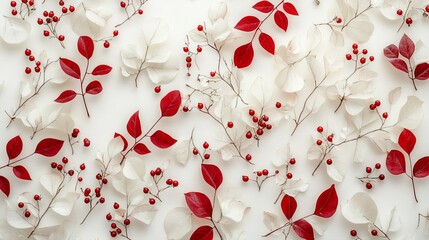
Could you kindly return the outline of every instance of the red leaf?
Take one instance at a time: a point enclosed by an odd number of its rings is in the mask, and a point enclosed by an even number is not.
[[[61,149],[63,145],[64,141],[56,139],[51,138],[47,138],[42,140],[41,140],[36,147],[35,152],[35,153],[48,157],[52,157],[56,155]]]
[[[283,4],[283,9],[284,9],[286,13],[297,16],[299,15],[298,12],[293,4],[289,2],[287,2]]]
[[[32,180],[29,173],[28,172],[26,168],[21,165],[16,165],[18,166],[13,167],[13,172],[17,178],[24,180]]]
[[[277,12],[274,15],[274,19],[277,26],[281,29],[285,31],[287,31],[288,25],[288,19],[284,12],[279,11],[275,11]]]
[[[235,28],[239,30],[249,32],[253,31],[259,27],[260,21],[257,17],[253,16],[245,16],[236,24]]]
[[[385,57],[390,58],[398,58],[399,56],[399,50],[397,46],[393,44],[390,45],[384,48],[384,53]]]
[[[404,157],[403,153],[397,150],[391,150],[388,154],[386,160],[386,165],[389,172],[394,175],[398,175],[404,173],[405,173],[406,169],[405,157]]]
[[[314,240],[314,234],[313,229],[310,223],[303,219],[302,219],[292,223],[292,227],[298,236],[306,240]]]
[[[75,91],[71,90],[66,90],[62,92],[54,101],[60,103],[66,103],[73,100],[77,95],[77,93]]]
[[[142,133],[141,124],[139,116],[139,111],[137,111],[131,116],[127,124],[127,130],[131,137],[135,138],[135,139],[139,137]]]
[[[415,78],[419,80],[427,80],[429,77],[429,64],[427,63],[421,63],[417,65],[414,72]]]
[[[92,57],[94,50],[94,43],[92,39],[88,36],[83,36],[79,37],[77,45],[78,49],[81,55],[88,59],[89,59]]]
[[[398,142],[398,143],[404,151],[408,153],[408,155],[411,153],[416,143],[416,138],[414,134],[409,130],[405,128],[404,128],[399,137]]]
[[[21,138],[19,137],[21,136],[17,136],[9,140],[6,146],[6,150],[8,157],[9,161],[10,160],[14,159],[19,156],[22,151],[23,147],[23,143]]]
[[[221,171],[216,165],[206,164],[201,164],[201,167],[202,175],[207,184],[208,184],[214,188],[216,191],[221,184],[222,184],[223,180],[223,176]]]
[[[196,229],[193,233],[190,238],[190,240],[212,240],[213,238],[213,228],[209,226],[200,226],[200,227]]]
[[[212,216],[212,211],[213,211],[210,199],[204,194],[199,192],[187,192],[189,193],[185,193],[185,199],[188,206],[194,215],[200,218],[211,218]]]
[[[68,76],[78,79],[80,79],[81,75],[80,69],[78,65],[74,62],[71,60],[64,58],[59,58],[61,70],[62,69]]]
[[[254,51],[253,49],[252,42],[250,42],[248,43],[243,45],[237,48],[234,53],[234,63],[237,68],[244,68],[248,66],[252,63],[254,55]]]
[[[297,208],[297,203],[294,197],[290,196],[286,194],[283,198],[281,202],[281,208],[286,218],[289,220],[292,218]]]
[[[151,135],[150,139],[153,144],[158,147],[163,149],[168,148],[175,144],[177,141],[177,140],[171,137],[171,136],[164,132],[160,130],[158,130],[153,134]]]
[[[390,63],[396,68],[406,73],[408,73],[408,69],[407,65],[405,61],[401,59],[393,59],[395,60],[391,60]]]
[[[272,11],[274,9],[274,5],[271,2],[267,1],[261,1],[252,6],[252,8],[253,8],[259,11],[264,13],[268,13]]]
[[[99,65],[92,71],[92,75],[96,76],[99,75],[105,75],[111,72],[112,68],[110,66],[106,65]]]
[[[125,151],[127,149],[128,145],[128,143],[124,136],[120,134],[115,132],[114,134],[114,138],[119,137],[121,138],[124,143],[124,146],[122,151]]]
[[[400,41],[399,46],[399,53],[404,57],[408,59],[410,59],[412,56],[415,50],[415,46],[413,41],[405,34],[404,34]]]
[[[10,184],[7,178],[6,178],[2,176],[0,176],[0,190],[8,197],[10,193]]]
[[[429,156],[427,156],[420,159],[414,164],[413,171],[413,176],[417,178],[421,178],[425,177],[429,175]]]
[[[274,55],[275,51],[275,44],[271,36],[265,33],[261,32],[259,36],[259,42],[262,47],[268,52]]]
[[[143,155],[147,154],[151,152],[147,147],[145,144],[139,143],[134,147],[134,151],[139,154],[142,155]]]
[[[87,86],[85,92],[85,93],[94,95],[98,94],[103,90],[102,86],[100,82],[95,80],[95,81],[90,82]]]
[[[178,111],[180,107],[182,99],[181,94],[179,90],[174,90],[172,91],[171,91],[161,99],[160,104],[161,113],[162,117],[170,117],[175,115]]]
[[[317,216],[324,218],[328,218],[332,216],[336,211],[338,204],[338,197],[335,189],[335,185],[333,183],[330,188],[321,193],[317,200],[315,209],[314,214]]]

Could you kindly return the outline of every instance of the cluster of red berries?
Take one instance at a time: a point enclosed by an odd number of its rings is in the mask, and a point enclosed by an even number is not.
[[[353,237],[358,237],[355,239],[362,239],[358,236],[358,232],[354,229],[350,231],[350,235]],[[372,229],[374,230],[371,230],[371,235],[374,236],[378,236],[378,231],[376,229]]]
[[[24,209],[23,211],[23,215],[25,218],[29,218],[31,216],[31,212],[26,208],[24,210],[25,204],[24,202],[18,202],[18,208],[23,209]],[[33,199],[37,202],[41,200],[42,199],[40,195],[36,194],[33,197]],[[40,204],[35,204],[35,205],[31,203],[26,203],[32,206],[37,206]]]
[[[190,75],[189,71],[192,66],[193,56],[198,54],[202,52],[202,48],[199,44],[197,47],[195,52],[190,51],[189,46],[189,42],[186,42],[185,47],[184,45],[183,50],[186,54],[187,55],[185,59],[186,63],[186,66],[188,70],[188,76],[190,76]],[[198,25],[197,28],[198,31],[202,32],[204,29],[205,28],[201,25]],[[215,72],[211,72],[209,76],[213,77],[215,76]]]
[[[269,117],[267,115],[263,115],[260,117],[257,116],[255,110],[251,109],[250,108],[248,113],[252,120],[256,125],[256,127],[254,130],[254,131],[256,135],[254,137],[253,135],[251,131],[248,131],[246,134],[246,138],[250,139],[251,138],[253,137],[258,140],[259,140],[259,137],[263,135],[265,129],[270,130],[272,129],[272,125],[267,123],[269,121]],[[281,103],[280,106],[281,108]]]
[[[355,44],[352,44],[352,52],[356,57],[354,60],[352,54],[346,54],[346,60],[351,60],[358,61],[358,59],[361,64],[365,64],[367,60],[368,59],[364,56],[359,59],[359,54],[367,55],[368,54],[368,50],[367,49],[363,49],[360,53],[359,48],[359,47],[357,43],[353,43]],[[374,56],[369,56],[369,61],[374,61]]]
[[[253,172],[256,176],[256,180],[255,178],[256,182],[258,178],[263,176],[267,177],[265,178],[271,177],[275,175],[269,175],[269,170],[265,169],[261,169],[263,170]],[[244,182],[248,182],[249,180],[249,176],[245,175],[242,176],[242,181]],[[275,170],[275,174],[278,174],[279,172],[279,170]]]
[[[41,71],[41,62],[36,60],[33,54],[32,56],[32,52],[31,50],[27,48],[24,52],[25,56],[28,57],[29,62],[33,62],[35,63],[34,70],[37,74],[38,73]],[[30,67],[26,67],[25,69],[25,73],[27,74],[31,74],[32,70],[32,68]]]
[[[80,132],[81,131],[77,128],[74,128],[71,134],[72,138],[77,138]],[[88,138],[84,138],[83,141],[84,148],[85,147],[89,147],[91,143],[91,142]]]
[[[413,24],[413,19],[410,17],[409,17],[405,19],[405,23],[409,26],[411,26],[412,22]],[[403,15],[403,11],[402,9],[398,9],[396,13],[397,13],[398,16],[402,16]]]
[[[60,173],[64,174],[68,174],[69,176],[73,176],[75,172],[73,169],[66,170],[65,167],[69,161],[70,160],[66,157],[62,157],[61,163],[54,162],[56,161],[50,163],[51,168],[54,169],[58,170]]]
[[[104,40],[103,46],[105,47],[103,48],[109,48],[110,46],[110,40],[114,39],[113,38],[118,36],[119,32],[118,30],[114,30],[112,33],[112,36],[110,37],[105,38],[101,39]]]
[[[84,203],[88,204],[95,200],[102,204],[105,202],[105,198],[101,196],[101,191],[104,185],[106,185],[108,182],[107,178],[103,177],[102,173],[97,173],[95,177],[98,181],[98,187],[94,188],[94,189],[93,193],[90,188],[81,189],[82,192],[85,198],[84,199]],[[87,168],[83,162],[80,166],[80,170],[83,171]],[[79,177],[77,181],[82,182],[82,177]]]
[[[16,16],[18,13],[22,14],[22,11],[24,10],[20,10],[20,12],[17,11],[18,8],[21,9],[27,9],[28,13],[24,14],[25,15],[30,15],[35,9],[34,4],[35,4],[34,0],[21,0],[21,6],[17,7],[17,5],[18,5],[16,1],[11,1],[10,4],[11,8],[12,6],[11,14],[14,16]]]
[[[373,170],[371,167],[367,166],[364,171],[368,174],[364,177],[358,178],[362,183],[364,183],[366,188],[368,189],[372,189],[373,185],[371,182],[378,180],[384,181],[383,180],[385,179],[385,175],[381,173],[382,174],[378,174],[378,176],[371,176],[371,174],[373,174],[375,170],[377,170],[381,169],[381,165],[380,163],[376,163]]]
[[[372,102],[369,106],[370,110],[376,110],[380,105],[381,107],[381,101],[379,100],[375,100],[373,104]],[[383,119],[387,119],[388,118],[388,114],[387,112],[383,112],[381,115],[381,116]]]
[[[164,187],[160,188],[158,184],[160,183],[160,181],[163,177],[163,170],[159,167],[158,166],[155,170],[151,170],[150,173],[155,184],[157,188],[157,192],[156,193],[152,192],[151,191],[148,187],[144,187],[143,189],[143,193],[145,194],[149,194],[155,198],[149,198],[148,202],[150,203],[148,204],[154,205],[156,202],[155,197],[159,199],[159,193],[171,187],[175,188],[179,186],[179,184],[178,180],[174,180],[170,178],[165,181],[166,187]]]
[[[133,5],[135,4],[129,3],[127,4],[126,2],[122,1],[120,3],[120,7],[124,9],[125,9],[126,12],[128,7],[129,7],[133,8],[134,12],[135,13],[131,13],[134,14],[139,13],[137,14],[142,15],[143,13],[143,9],[139,8],[140,9],[136,9]]]
[[[205,141],[202,146],[204,149],[203,153],[201,155],[198,149],[196,148],[194,148],[192,152],[193,152],[194,155],[198,155],[200,154],[204,160],[206,160],[210,159],[210,154],[208,153],[209,147],[210,146],[208,142],[206,141]]]
[[[65,41],[65,36],[63,35],[58,35],[56,29],[58,23],[61,19],[62,17],[71,13],[75,11],[75,7],[71,4],[68,8],[63,5],[65,5],[64,1],[59,1],[59,6],[61,6],[61,13],[60,15],[56,15],[54,11],[44,11],[43,14],[43,18],[38,18],[37,21],[38,25],[46,25],[48,29],[43,31],[43,35],[46,37],[50,37],[51,34],[61,42]]]
[[[324,137],[328,143],[328,144],[332,144],[334,138],[334,134],[332,133],[330,134],[329,134],[325,137]],[[318,130],[316,131],[322,135],[323,135],[324,130],[323,126],[318,126],[316,130]],[[323,140],[322,139],[318,139],[317,141],[316,139],[316,144],[319,146],[323,144]],[[332,164],[332,159],[328,159],[327,162],[328,165]]]
[[[106,216],[106,220],[110,222],[111,222],[110,225],[113,230],[111,231],[110,232],[111,237],[115,237],[122,234],[122,229],[117,225],[119,224],[123,226],[125,228],[129,225],[131,224],[131,220],[128,217],[128,216],[121,222],[117,220],[112,220],[113,218],[111,214],[109,212]],[[115,210],[120,208],[120,204],[116,202],[112,205]]]

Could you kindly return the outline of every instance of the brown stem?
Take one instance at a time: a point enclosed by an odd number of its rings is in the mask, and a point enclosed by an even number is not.
[[[405,13],[403,13],[402,22],[400,26],[397,31],[398,32],[399,32],[401,28],[402,28],[406,21],[406,17],[408,13],[410,6],[412,2],[412,0],[410,0],[407,6]]]
[[[141,1],[139,6],[136,10],[133,3],[132,5],[133,7],[134,12],[130,15],[129,15],[127,10],[125,9],[127,16],[127,18],[118,24],[114,26],[115,28],[119,27],[128,21],[139,12],[137,11],[149,0],[143,0],[145,1]]]
[[[287,226],[292,225],[290,224],[292,223],[288,222],[283,225],[277,228],[262,236],[263,237],[267,237],[276,232],[286,227]]]
[[[90,115],[88,107],[86,101],[85,97],[85,93],[83,89],[83,84],[85,80],[85,78],[88,73],[89,63],[89,59],[87,59],[87,61],[85,73],[83,77],[80,82],[80,84],[81,94],[84,105],[88,118],[90,118]]]
[[[411,171],[410,175],[407,176],[410,178],[410,179],[412,183],[413,193],[414,197],[416,202],[418,203],[418,201],[416,193],[415,183],[413,174]],[[411,169],[412,165],[411,158],[409,154],[408,153],[408,157],[410,166]]]
[[[13,160],[12,163],[9,159],[8,163],[0,167],[0,169],[2,169],[6,167],[9,167],[30,157],[34,155],[36,153],[32,153],[32,154],[26,156],[22,158],[17,160]]]

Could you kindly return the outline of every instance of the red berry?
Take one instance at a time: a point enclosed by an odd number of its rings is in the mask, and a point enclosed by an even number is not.
[[[370,104],[370,108],[371,110],[375,110],[376,106],[375,104]]]
[[[113,238],[117,236],[117,232],[115,231],[111,231],[110,234],[112,238],[113,236]]]
[[[27,219],[28,218],[31,216],[31,213],[28,211],[25,211],[24,215]]]
[[[84,195],[87,196],[89,196],[90,192],[91,194],[91,189],[90,188],[86,188],[84,191]]]
[[[346,54],[346,58],[347,60],[351,60],[352,58],[351,54]]]
[[[367,173],[371,173],[372,172],[372,168],[370,167],[366,167],[366,171]]]
[[[126,3],[122,1],[121,3],[120,1],[120,7],[125,8],[126,7]]]
[[[188,112],[189,110],[188,106],[183,106],[182,110],[185,112]]]
[[[215,77],[216,73],[214,72],[210,72],[210,76],[213,77]]]
[[[186,65],[188,69],[191,68],[192,65],[189,61]]]
[[[153,198],[149,198],[149,204],[154,205],[155,203],[155,199]]]
[[[174,180],[172,185],[174,186],[172,187],[177,187],[179,184],[180,183],[176,180]]]
[[[396,13],[397,13],[397,15],[401,16],[403,13],[404,12],[400,9],[398,9]]]
[[[320,146],[323,142],[322,143],[322,139],[321,141],[320,139],[316,141],[316,144]]]
[[[145,187],[144,186],[143,191],[145,194],[149,193],[149,188]]]
[[[252,116],[255,114],[255,111],[252,109],[249,110],[249,115]]]
[[[230,123],[229,121],[227,125],[229,128],[233,128],[234,124],[234,123],[230,121]]]
[[[425,8],[425,11],[428,12],[429,12],[429,6],[428,4]]]
[[[254,122],[258,122],[259,121],[258,117],[254,116],[252,118],[253,123]]]
[[[115,37],[118,36],[118,30],[114,30],[113,33],[114,38]]]
[[[158,93],[161,91],[161,86],[156,86],[154,89],[155,92]]]
[[[87,197],[84,199],[84,203],[88,204],[89,202],[90,204],[90,199],[91,198]]]
[[[406,23],[409,27],[413,22],[412,18],[408,18],[406,19]]]
[[[167,179],[166,182],[167,185],[172,185],[173,181],[172,179]]]
[[[187,58],[185,59],[187,63],[188,63],[192,62],[192,58],[188,56],[189,57],[185,57]]]
[[[155,169],[155,174],[159,176],[160,174],[161,176],[162,170],[162,169],[158,167],[159,168]]]
[[[204,155],[204,159],[208,160],[210,158],[210,154],[206,153]]]
[[[78,177],[78,181],[81,182],[82,182],[83,178],[82,177]]]
[[[25,49],[25,54],[26,56],[30,56],[32,52],[31,51],[30,49]]]
[[[11,1],[10,4],[11,7],[16,7],[17,3],[15,1]]]
[[[265,128],[266,127],[266,123],[263,121],[259,121],[258,125],[262,128]]]
[[[69,176],[73,176],[74,174],[74,170],[69,170],[68,172]]]
[[[250,139],[251,137],[252,139],[252,134],[249,130],[246,134],[246,138]]]
[[[203,148],[207,149],[208,147],[209,149],[209,143],[208,142],[204,142],[203,144]]]
[[[151,170],[150,173],[150,174],[153,178],[156,174],[154,170]]]
[[[44,24],[43,23],[43,19],[39,18],[38,17],[37,23],[40,25]]]
[[[63,163],[66,164],[68,163],[68,158],[67,157],[63,157],[62,160]]]
[[[369,59],[372,63],[374,60],[374,56],[370,56]]]
[[[257,171],[256,175],[257,173],[257,176],[262,176],[262,172],[261,171]]]
[[[373,236],[377,236],[378,233],[377,230],[373,229],[371,232],[371,233]]]
[[[357,236],[357,231],[355,230],[351,230],[350,233],[350,235],[354,237]]]
[[[245,158],[247,161],[250,161],[252,158],[253,157],[249,154],[247,154]]]
[[[293,177],[292,173],[287,173],[286,176],[289,180],[290,179]]]
[[[69,10],[65,7],[62,8],[62,13],[67,13],[68,11]]]
[[[189,48],[187,47],[183,47],[183,51],[186,52],[190,51],[189,50]]]
[[[49,13],[46,11],[44,11],[43,14],[44,17],[48,17]]]
[[[78,128],[74,128],[72,133],[76,135],[77,136],[79,134],[80,130]]]
[[[34,69],[36,73],[40,72],[40,67],[36,66]]]
[[[203,109],[204,106],[203,103],[198,103],[197,105],[198,109],[201,109],[199,110]]]
[[[113,206],[115,208],[113,209],[118,209],[120,206],[116,201]]]
[[[327,165],[331,165],[332,163],[332,159],[327,159],[326,161]]]
[[[264,133],[262,129],[257,129],[256,134],[259,135],[263,135],[263,133]]]
[[[368,50],[367,49],[363,49],[362,52],[365,56],[368,52]]]
[[[365,56],[364,58],[363,56],[360,60],[361,65],[362,64],[365,64],[366,60]]]
[[[198,31],[202,31],[203,30],[203,26],[202,25],[198,25],[197,28]]]
[[[317,132],[322,133],[324,130],[322,126],[318,126],[317,128]]]
[[[371,189],[372,188],[372,184],[368,182],[367,184],[366,182],[366,187],[367,189]]]
[[[26,67],[25,69],[25,73],[28,74],[32,73],[31,72],[31,68],[30,67]]]
[[[353,54],[357,55],[359,53],[358,49],[354,49],[353,52]]]
[[[201,47],[197,47],[197,52],[202,52],[202,48]]]
[[[124,220],[124,225],[129,225],[130,223],[130,218],[129,220],[128,218]]]
[[[379,107],[381,104],[382,103],[378,100],[377,99],[374,103],[376,107]]]
[[[119,235],[120,234],[122,233],[122,230],[119,228],[117,228],[116,231]]]
[[[52,18],[53,22],[58,22],[59,20],[60,19],[56,16],[52,16],[54,17]]]
[[[141,9],[139,9],[138,12],[139,15],[142,15],[143,14],[143,10]]]
[[[89,147],[90,145],[90,140],[88,138],[84,138],[84,139],[83,143],[84,141],[84,147]]]
[[[57,170],[60,171],[63,169],[63,166],[60,164],[57,165]]]
[[[110,46],[110,45],[109,41],[106,40],[103,45],[105,48],[109,48]]]
[[[276,108],[281,108],[282,104],[280,102],[276,102]]]
[[[58,38],[59,41],[64,41],[65,40],[65,36],[63,35],[59,35]]]
[[[117,224],[115,223],[111,223],[111,227],[112,229],[116,229],[117,228]]]
[[[23,208],[24,207],[24,203],[23,202],[19,202],[18,205],[19,208]]]
[[[265,115],[264,114],[263,119],[265,122],[269,121],[269,117]]]
[[[266,128],[269,130],[272,129],[272,125],[271,124],[267,124]]]
[[[296,163],[296,159],[295,158],[291,158],[289,161],[290,164],[294,165]]]
[[[380,163],[376,163],[375,166],[376,169],[380,169],[381,168],[381,164]]]
[[[278,174],[279,172],[280,171],[276,169],[275,172],[275,174]]]
[[[270,173],[269,172],[267,169],[263,169],[262,172],[263,175],[266,176]]]
[[[244,175],[242,177],[242,181],[244,182],[248,182],[249,181],[249,177]]]
[[[385,175],[384,174],[380,174],[378,178],[381,180],[384,180],[385,179]]]
[[[358,44],[354,43],[352,46],[353,49],[358,49]]]
[[[334,141],[333,140],[334,135],[332,134],[327,136],[327,140],[330,142]]]
[[[198,149],[194,148],[193,150],[193,154],[196,155],[199,153]]]
[[[51,168],[55,169],[57,167],[57,163],[56,162],[52,162],[51,164]]]
[[[48,16],[51,18],[55,16],[53,15],[55,15],[53,11],[50,11]]]
[[[342,20],[341,18],[337,18],[336,22],[339,24],[343,21]]]
[[[84,163],[83,162],[80,166],[80,170],[83,170],[81,171],[85,170],[86,167]]]
[[[106,216],[106,219],[110,221],[112,218],[112,216],[109,212]]]

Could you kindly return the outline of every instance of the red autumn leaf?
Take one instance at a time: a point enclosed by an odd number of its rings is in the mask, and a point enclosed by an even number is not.
[[[299,15],[297,10],[293,4],[289,2],[287,2],[283,4],[283,9],[284,9],[286,13],[297,16]]]
[[[429,156],[427,156],[420,159],[414,164],[413,171],[413,176],[417,178],[421,178],[425,177],[429,175]]]
[[[253,8],[259,11],[264,13],[268,13],[272,11],[274,9],[274,5],[271,2],[267,1],[261,1],[252,6],[252,8]]]
[[[127,149],[128,145],[128,143],[124,136],[116,132],[114,134],[114,138],[119,137],[121,138],[124,143],[124,146],[122,151],[125,151]]]
[[[406,172],[406,168],[405,157],[403,153],[397,150],[391,150],[387,155],[386,162],[386,166],[388,170],[391,174],[396,175],[402,174]]]
[[[77,95],[77,93],[75,91],[71,90],[66,90],[62,92],[54,101],[60,103],[66,103],[73,100]]]
[[[139,154],[142,155],[143,155],[147,154],[151,152],[147,147],[145,144],[139,143],[134,147],[134,151]]]
[[[269,35],[265,33],[261,32],[258,39],[261,46],[268,52],[274,55],[275,51],[275,43],[270,35]]]
[[[253,16],[245,16],[236,24],[235,28],[239,30],[249,32],[253,31],[259,27],[260,21],[257,17]]]
[[[321,193],[317,200],[315,209],[314,214],[317,216],[324,218],[328,218],[332,216],[336,211],[338,204],[338,197],[335,189],[335,185],[333,183],[330,188]]]
[[[170,117],[175,115],[178,111],[180,107],[182,99],[181,94],[179,90],[174,90],[172,91],[171,91],[161,99],[160,104],[161,113],[162,117]]]
[[[297,203],[294,197],[290,196],[286,194],[283,198],[281,202],[281,208],[286,218],[289,220],[292,218],[297,208]]]
[[[274,18],[275,22],[278,27],[286,32],[288,27],[288,19],[284,12],[278,11],[276,11],[275,15],[274,13]]]
[[[160,130],[157,130],[156,132],[151,135],[150,139],[153,144],[158,147],[163,149],[168,148],[175,144],[177,141],[177,140],[171,137],[171,136],[164,132]]]
[[[412,152],[414,147],[416,143],[416,138],[414,134],[409,130],[405,128],[404,128],[399,137],[398,142],[398,143],[404,151],[408,153],[408,155]]]
[[[6,178],[2,176],[0,176],[0,190],[8,197],[10,193],[10,184],[7,178]]]
[[[200,218],[211,218],[212,216],[212,211],[213,211],[210,199],[204,194],[200,192],[187,192],[189,193],[185,193],[185,199],[188,206],[194,215]]]
[[[415,50],[415,46],[413,41],[405,34],[404,34],[400,41],[399,46],[399,53],[404,57],[408,59],[410,59],[412,56]]]
[[[314,240],[314,234],[313,229],[310,223],[303,219],[302,219],[292,223],[292,227],[298,236],[306,240]]]
[[[206,164],[201,164],[201,167],[202,175],[206,183],[213,187],[216,191],[221,184],[222,184],[223,180],[223,176],[221,171],[216,165]]]
[[[213,240],[213,228],[209,226],[200,226],[200,227],[196,229],[193,233],[190,238],[190,240]]]
[[[92,57],[94,50],[94,43],[92,39],[88,36],[82,36],[80,37],[79,37],[77,45],[79,53],[86,58],[89,59]]]
[[[243,45],[237,48],[234,53],[234,63],[237,68],[244,68],[248,66],[252,63],[254,55],[254,51],[253,49],[252,42],[250,42],[248,43]]]
[[[71,77],[78,79],[80,79],[81,75],[80,68],[76,63],[71,60],[64,58],[60,58],[59,60],[61,69],[65,72],[64,73]]]
[[[23,143],[21,138],[19,137],[21,136],[17,136],[11,139],[10,139],[6,145],[6,150],[8,157],[9,161],[10,160],[14,159],[19,156],[22,151],[23,147]]]
[[[406,73],[408,73],[408,69],[407,65],[405,61],[401,59],[393,59],[395,60],[391,60],[390,63],[396,68]]]
[[[131,137],[135,138],[135,139],[139,137],[142,133],[141,124],[139,116],[139,111],[137,111],[131,116],[127,124],[127,130]]]
[[[414,71],[415,78],[419,80],[425,80],[429,79],[429,63],[421,63],[417,65]]]
[[[98,81],[97,80],[90,82],[87,86],[85,92],[85,93],[95,95],[100,93],[103,89],[101,83]]]
[[[32,180],[30,176],[30,175],[25,167],[21,165],[18,165],[13,167],[13,172],[17,178],[24,180]]]
[[[398,58],[399,56],[399,50],[397,46],[393,44],[390,45],[384,48],[383,52],[384,52],[385,57],[390,58]]]
[[[35,153],[48,157],[52,157],[56,155],[61,149],[63,145],[64,141],[56,139],[50,138],[45,138],[38,143],[35,150]]]
[[[99,75],[105,75],[111,72],[112,68],[110,66],[106,65],[99,65],[92,71],[92,75],[96,76]]]

